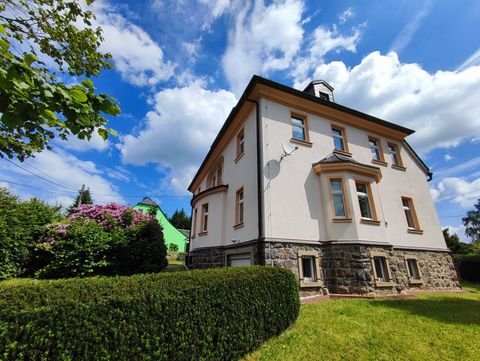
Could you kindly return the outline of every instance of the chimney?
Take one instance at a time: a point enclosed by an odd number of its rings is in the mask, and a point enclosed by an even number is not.
[[[325,81],[323,80],[315,80],[311,82],[310,82],[306,88],[305,87],[304,92],[308,93],[317,97],[324,100],[334,102],[334,98],[333,93],[334,88]]]

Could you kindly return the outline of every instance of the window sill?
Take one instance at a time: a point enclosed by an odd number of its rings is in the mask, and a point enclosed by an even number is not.
[[[351,153],[347,151],[344,151],[335,149],[334,148],[333,153],[336,153],[344,156],[351,157],[352,157],[352,153]]]
[[[421,235],[423,234],[423,230],[417,229],[408,229],[408,233]]]
[[[316,287],[322,287],[322,282],[318,281],[305,281],[301,280],[300,282],[300,286],[301,288]]]
[[[381,221],[379,220],[369,219],[365,218],[361,218],[360,223],[366,224],[375,225],[379,226],[381,223]]]
[[[393,164],[391,165],[392,169],[394,169],[402,171],[406,171],[406,167],[398,165]]]
[[[375,286],[380,288],[383,287],[394,287],[395,285],[395,283],[388,281],[390,282],[380,281],[375,281]]]
[[[234,161],[236,163],[242,158],[245,153],[245,152],[240,153],[242,154],[237,155],[237,156]]]
[[[208,231],[204,231],[206,232],[199,232],[198,234],[199,238],[200,236],[204,236],[208,235]]]
[[[298,144],[303,146],[312,147],[313,143],[310,142],[306,140],[302,140],[294,138],[292,138],[289,140],[293,143]]]
[[[243,222],[238,224],[237,224],[233,226],[234,229],[238,229],[244,227],[244,223]]]
[[[383,166],[386,166],[384,167],[388,166],[388,163],[384,161],[373,159],[372,158],[372,163],[375,164]]]
[[[411,279],[410,281],[409,279],[409,284],[412,285],[422,285],[424,284],[423,280],[419,279]]]
[[[333,218],[332,221],[334,223],[352,223],[352,218]]]

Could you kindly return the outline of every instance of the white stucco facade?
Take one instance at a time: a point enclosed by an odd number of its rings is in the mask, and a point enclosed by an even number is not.
[[[191,234],[190,251],[211,247],[227,247],[261,239],[268,239],[319,244],[331,241],[346,242],[353,241],[386,244],[401,248],[447,250],[427,181],[427,168],[403,141],[406,135],[398,131],[389,132],[389,122],[370,125],[363,120],[357,124],[351,115],[345,115],[346,122],[338,113],[333,117],[321,114],[322,102],[309,111],[308,102],[282,101],[278,100],[281,95],[271,96],[258,92],[256,100],[256,105],[252,104],[235,118],[216,142],[190,188],[194,195],[192,203],[193,215]],[[378,173],[378,177],[348,168],[325,171],[316,171],[314,165],[332,153],[334,149],[332,126],[342,129],[347,152],[341,153],[353,162]],[[342,220],[334,218],[330,183],[331,178],[342,179],[344,202],[349,216]],[[370,203],[375,219],[361,219],[356,182],[361,182],[369,186]],[[292,141],[292,115],[301,117],[305,120],[306,141]],[[415,229],[409,228],[402,203],[402,197],[408,198],[416,215],[417,224]],[[237,192],[243,188],[244,220],[240,226],[237,221]],[[382,153],[382,162],[372,161],[369,138],[375,138]],[[396,145],[402,167],[393,166],[388,151],[388,144]],[[282,144],[291,140],[298,148],[294,153],[282,159]],[[208,231],[202,231],[202,206],[208,203]],[[261,163],[261,193],[257,186],[257,151]],[[243,131],[244,153],[238,156],[238,135]],[[260,144],[257,150],[257,106],[259,118]],[[262,227],[259,231],[258,206],[260,202],[262,211]],[[320,84],[321,91],[330,91],[324,85]],[[216,175],[220,166],[221,176]]]

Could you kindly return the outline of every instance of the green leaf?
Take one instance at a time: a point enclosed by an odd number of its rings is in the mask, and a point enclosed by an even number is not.
[[[108,136],[107,130],[102,128],[99,128],[97,131],[100,136],[101,136],[103,140],[107,140]]]
[[[115,129],[110,128],[106,128],[106,131],[110,134],[115,137],[118,137],[118,135],[117,131],[113,130]]]
[[[24,59],[25,63],[28,63],[26,64],[31,65],[31,63],[32,63],[37,60],[37,58],[34,54],[28,53],[24,55]]]
[[[0,25],[0,34],[6,34],[6,30],[4,26],[1,24]]]
[[[82,84],[87,88],[91,90],[95,89],[94,88],[94,82],[89,79],[84,79],[83,81],[82,79]]]
[[[78,102],[82,102],[80,103],[87,102],[88,98],[84,92],[80,89],[78,88],[74,88],[70,90],[70,94],[73,99]]]

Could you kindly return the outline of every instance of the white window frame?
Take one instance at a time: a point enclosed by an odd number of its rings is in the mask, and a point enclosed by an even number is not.
[[[315,251],[298,251],[297,259],[298,261],[298,271],[300,282],[300,287],[321,287],[322,285],[320,270],[319,252]],[[310,259],[310,265],[313,266],[312,272],[314,275],[314,279],[309,277],[305,279],[303,272],[303,261],[304,257]]]

